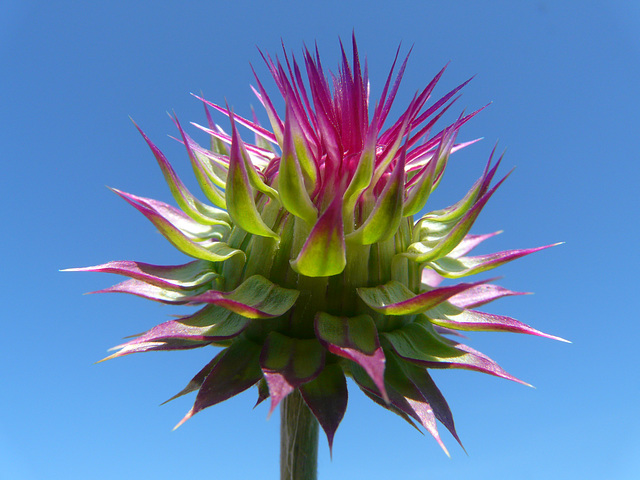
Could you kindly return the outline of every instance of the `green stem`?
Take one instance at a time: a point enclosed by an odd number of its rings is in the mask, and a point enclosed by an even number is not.
[[[317,480],[317,463],[319,430],[317,421],[305,403],[297,389],[290,394],[281,402],[281,443],[280,462],[281,480]]]

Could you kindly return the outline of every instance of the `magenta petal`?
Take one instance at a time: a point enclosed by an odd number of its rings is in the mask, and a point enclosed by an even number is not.
[[[284,128],[282,120],[279,117],[275,108],[262,84],[254,71],[254,75],[257,83],[258,89],[252,88],[256,96],[265,109],[269,118],[273,132],[274,137],[279,145],[282,141]]]
[[[421,145],[411,150],[407,157],[407,163],[413,166],[420,163],[420,159],[421,159],[436,147],[437,144],[441,142],[445,134],[447,134],[450,129],[454,129],[454,132],[458,130],[475,115],[485,108],[484,107],[470,114],[460,118],[451,126],[444,129],[425,142]],[[416,134],[416,136],[422,133],[426,134],[437,120],[445,111],[441,112]],[[464,142],[460,144],[456,144],[451,150],[451,154],[476,142],[479,140],[473,140],[468,142]],[[441,169],[437,178],[438,182],[444,170],[445,169]],[[449,108],[448,105],[445,110]]]
[[[202,126],[194,122],[189,122],[195,127],[211,136],[217,142],[214,146],[215,150],[208,150],[200,146],[189,137],[185,135],[187,142],[189,148],[209,158],[220,165],[226,173],[230,162],[228,153],[221,154],[217,152],[223,147],[227,149],[227,145],[231,146],[233,144],[232,137],[226,133],[220,126],[216,125],[214,129]],[[266,165],[268,161],[274,157],[273,152],[252,144],[246,143],[243,146],[247,151],[253,154],[252,159],[256,164],[260,161]],[[179,140],[183,143],[185,141]]]
[[[403,216],[415,215],[424,207],[433,188],[435,176],[437,170],[443,170],[450,154],[453,143],[457,132],[453,125],[451,134],[444,135],[442,140],[430,158],[415,176],[406,183],[405,188],[407,195],[403,211]]]
[[[468,84],[472,79],[472,78],[462,83],[442,97],[426,110],[417,118],[416,118],[412,127],[423,122],[453,97],[458,92]],[[435,78],[430,83],[425,89],[425,91],[431,91],[435,86],[435,84],[444,73],[444,67]],[[477,111],[467,116],[469,117],[474,116]],[[464,123],[466,121],[464,118],[460,120]]]
[[[372,355],[366,355],[354,349],[335,347],[331,345],[328,349],[330,352],[351,360],[362,366],[363,368],[370,376],[380,391],[383,399],[386,401],[388,400],[383,380],[384,374],[385,357],[382,348],[378,348]]]
[[[386,96],[392,75],[399,53],[399,48],[390,71],[382,93],[379,104],[380,111],[378,128],[380,128],[384,123],[390,111],[392,105],[394,101],[406,68],[410,53],[407,54],[396,76],[388,97]]]
[[[419,147],[413,149],[411,154],[407,159],[407,164],[412,166],[423,162],[416,161],[425,156],[427,150],[433,149],[434,143],[446,144],[451,142],[445,141],[446,137],[456,136],[462,124],[462,119],[459,120],[443,130],[425,142]],[[453,105],[460,96],[454,99],[424,125],[420,127],[420,130],[414,132],[407,142],[408,147],[413,147],[416,143],[429,137],[430,133],[434,126]],[[419,122],[414,122],[415,129],[420,126]],[[453,148],[453,139],[448,148]]]
[[[287,75],[281,63],[278,61],[277,66],[268,55],[261,54],[275,81],[282,95],[286,100],[287,108],[291,108],[300,122],[301,132],[314,146],[314,151],[317,144],[317,137],[315,129],[317,129],[317,123],[313,117],[313,110],[309,103],[304,83],[294,81],[295,76],[292,70],[290,61],[283,44],[284,57],[289,71],[290,79]],[[299,77],[300,71],[295,58],[293,59],[294,67]],[[307,114],[305,111],[305,105],[310,113],[311,123],[307,120]]]

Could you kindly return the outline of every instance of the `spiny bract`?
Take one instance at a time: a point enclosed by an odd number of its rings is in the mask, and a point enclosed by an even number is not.
[[[347,406],[346,376],[350,376],[371,400],[428,430],[444,449],[436,428],[436,418],[458,439],[449,407],[428,373],[428,369],[463,368],[518,381],[485,355],[446,336],[459,330],[520,332],[553,338],[509,317],[479,312],[474,307],[517,293],[484,281],[438,286],[443,278],[455,280],[483,272],[546,247],[468,257],[470,250],[496,233],[477,235],[468,233],[480,212],[504,178],[491,186],[499,162],[489,161],[480,178],[460,201],[448,208],[427,213],[413,222],[442,178],[450,154],[473,142],[455,143],[459,129],[478,112],[465,115],[433,134],[435,124],[454,102],[461,85],[427,107],[432,92],[444,69],[413,98],[404,112],[389,128],[384,127],[407,63],[405,59],[392,83],[397,56],[371,116],[366,62],[362,71],[354,38],[351,64],[343,51],[340,69],[327,80],[317,52],[303,51],[304,80],[300,63],[285,53],[284,62],[263,56],[287,108],[283,121],[257,76],[254,92],[269,116],[271,131],[203,98],[209,126],[198,126],[212,138],[210,150],[195,143],[174,118],[202,191],[211,204],[196,199],[179,179],[161,151],[141,132],[158,162],[179,209],[162,202],[113,190],[147,217],[176,248],[196,260],[179,266],[157,266],[127,260],[71,270],[117,273],[131,278],[101,292],[123,292],[170,304],[202,305],[197,313],[163,323],[120,346],[108,359],[138,352],[191,349],[211,345],[223,348],[176,397],[197,390],[196,402],[180,424],[203,409],[223,401],[257,384],[260,402],[270,397],[271,409],[296,388],[327,434],[330,445]],[[208,106],[230,117],[231,134],[212,122]],[[255,132],[255,144],[244,143],[238,132],[238,124]]]

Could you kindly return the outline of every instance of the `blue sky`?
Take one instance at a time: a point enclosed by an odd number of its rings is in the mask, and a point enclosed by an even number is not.
[[[447,62],[451,63],[436,93],[442,94],[475,74],[458,105],[469,110],[493,103],[461,131],[461,139],[485,138],[453,159],[432,206],[441,207],[457,199],[479,175],[496,140],[507,152],[501,172],[518,167],[493,198],[474,227],[476,233],[505,230],[488,244],[487,251],[537,246],[562,241],[567,243],[501,268],[502,285],[536,295],[502,300],[486,308],[574,341],[572,345],[509,334],[471,335],[472,344],[537,389],[469,372],[443,371],[434,375],[451,406],[467,455],[443,432],[453,458],[446,458],[434,441],[372,403],[351,384],[349,409],[335,439],[333,460],[321,438],[320,478],[337,480],[359,478],[585,479],[636,479],[640,470],[638,355],[638,317],[633,303],[638,291],[638,227],[640,36],[640,8],[636,2],[464,1],[183,2],[46,2],[7,0],[0,16],[0,103],[3,114],[0,142],[3,170],[1,177],[3,342],[0,406],[0,478],[13,480],[139,478],[278,478],[278,415],[267,421],[266,405],[253,410],[254,390],[201,413],[174,432],[170,430],[191,406],[192,397],[157,406],[180,389],[211,356],[210,350],[140,355],[94,365],[122,337],[148,329],[175,311],[128,296],[81,296],[116,281],[106,275],[58,273],[58,269],[128,259],[164,264],[186,261],[141,216],[110,192],[105,185],[169,202],[171,197],[153,157],[127,117],[131,116],[165,152],[185,180],[192,178],[181,146],[166,136],[177,134],[165,112],[174,110],[183,124],[204,121],[200,103],[188,94],[203,92],[209,100],[228,103],[243,116],[257,103],[251,92],[250,61],[265,80],[268,76],[256,48],[278,53],[281,39],[295,52],[317,41],[326,68],[338,65],[338,38],[348,39],[354,29],[362,52],[369,60],[372,91],[378,93],[398,44],[414,48],[396,105],[405,105]]]

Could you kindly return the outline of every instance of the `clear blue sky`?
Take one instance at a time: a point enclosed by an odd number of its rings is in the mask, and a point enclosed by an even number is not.
[[[498,301],[486,310],[511,315],[542,330],[573,340],[573,345],[510,334],[473,334],[470,344],[496,359],[511,373],[535,385],[536,389],[470,372],[442,371],[434,375],[450,404],[468,457],[442,429],[453,458],[448,459],[430,437],[420,435],[396,416],[373,404],[352,384],[348,412],[335,438],[333,461],[322,438],[319,465],[321,479],[387,478],[416,479],[636,479],[640,473],[640,440],[638,362],[638,236],[640,9],[637,2],[531,1],[341,1],[303,2],[266,1],[92,2],[4,0],[0,17],[1,192],[3,345],[0,351],[0,478],[4,480],[147,478],[216,478],[225,479],[278,478],[278,415],[268,420],[266,405],[253,410],[254,390],[201,413],[174,432],[170,430],[191,406],[190,396],[161,407],[211,356],[211,350],[137,355],[93,365],[126,335],[142,332],[176,311],[125,295],[82,296],[83,292],[104,288],[117,280],[106,275],[58,273],[58,269],[128,259],[168,265],[185,261],[144,218],[109,191],[105,185],[170,202],[170,194],[150,152],[130,122],[130,115],[167,154],[184,179],[192,179],[182,147],[166,136],[177,134],[165,112],[174,110],[183,124],[204,121],[201,106],[189,93],[202,91],[213,102],[229,102],[239,114],[248,115],[252,104],[250,61],[265,80],[268,76],[255,47],[277,53],[281,39],[295,52],[317,40],[326,68],[338,65],[338,38],[348,39],[354,28],[362,51],[369,59],[372,90],[378,93],[399,42],[414,49],[396,105],[402,106],[450,60],[439,94],[476,74],[458,105],[471,109],[494,102],[462,131],[460,139],[485,138],[453,159],[432,206],[441,207],[458,197],[478,176],[495,141],[508,150],[502,171],[518,167],[485,209],[474,232],[505,231],[486,246],[486,251],[567,242],[501,268],[503,286],[536,294]]]

